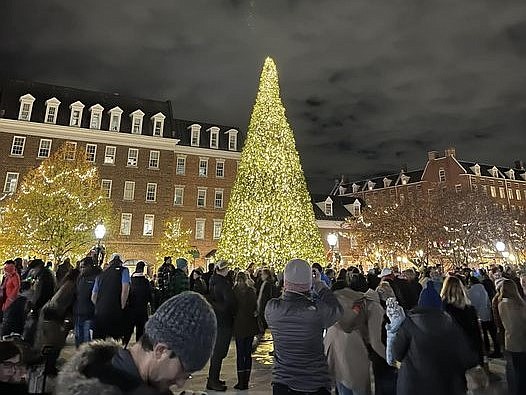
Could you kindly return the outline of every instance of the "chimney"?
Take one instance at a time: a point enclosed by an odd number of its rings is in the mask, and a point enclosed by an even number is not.
[[[456,155],[456,151],[455,147],[450,147],[445,150],[445,156],[448,157],[448,156],[455,157]]]
[[[408,169],[408,167],[407,163],[403,163],[405,164],[402,164],[401,170],[403,173],[407,173]]]
[[[516,160],[514,163],[515,165],[515,169],[518,170],[525,170],[524,166],[524,162],[520,160]]]
[[[438,152],[436,151],[429,151],[428,154],[428,161],[433,160],[438,158]]]

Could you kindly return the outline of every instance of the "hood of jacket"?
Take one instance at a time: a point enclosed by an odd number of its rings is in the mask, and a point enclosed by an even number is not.
[[[417,307],[410,312],[408,316],[419,329],[425,333],[436,335],[446,333],[451,330],[451,327],[455,326],[453,319],[447,312],[437,309]]]

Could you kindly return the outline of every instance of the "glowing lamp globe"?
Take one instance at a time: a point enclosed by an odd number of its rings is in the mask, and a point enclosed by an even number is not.
[[[497,242],[495,246],[498,252],[503,252],[505,249],[506,248],[504,243],[500,241],[498,242]]]
[[[95,234],[96,239],[100,239],[104,238],[106,231],[106,229],[104,225],[102,224],[98,224],[96,227],[94,232]]]
[[[338,237],[334,234],[332,233],[327,236],[327,241],[330,247],[332,247],[336,246],[338,239]]]

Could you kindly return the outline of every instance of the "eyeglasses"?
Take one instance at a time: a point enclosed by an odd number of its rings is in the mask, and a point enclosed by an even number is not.
[[[18,362],[2,361],[4,362],[0,362],[0,364],[4,369],[15,370],[21,367],[21,366],[20,362]]]

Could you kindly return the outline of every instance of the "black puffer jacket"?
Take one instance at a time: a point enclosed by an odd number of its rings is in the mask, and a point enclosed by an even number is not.
[[[254,288],[247,286],[240,286],[236,285],[233,290],[236,300],[236,311],[234,321],[234,336],[237,338],[245,338],[255,336],[259,331],[258,323],[256,315],[257,310],[257,306],[255,290]]]
[[[215,273],[210,280],[210,289],[209,300],[213,307],[217,318],[217,323],[218,327],[232,327],[233,323],[233,318],[235,313],[236,305],[235,297],[230,283],[225,277]]]

